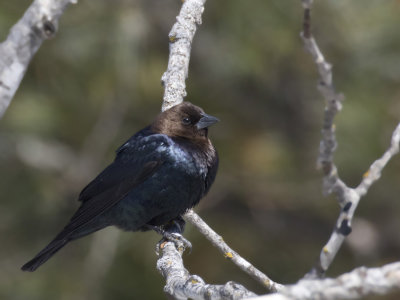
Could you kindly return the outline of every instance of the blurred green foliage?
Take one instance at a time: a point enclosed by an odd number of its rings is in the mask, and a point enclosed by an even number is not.
[[[70,244],[34,274],[20,272],[19,267],[39,250],[61,229],[78,205],[75,199],[84,185],[113,159],[114,150],[132,134],[149,123],[160,109],[163,90],[159,82],[168,60],[168,34],[182,3],[176,0],[104,0],[92,1],[82,0],[76,5],[70,6],[62,17],[58,34],[54,39],[45,42],[35,57],[13,101],[0,125],[0,299],[162,299],[164,281],[155,269],[156,257],[153,249],[159,238],[155,233],[118,233],[112,228]],[[303,13],[300,1],[223,0],[207,2],[203,20],[194,41],[188,82],[188,99],[222,120],[209,133],[219,151],[221,161],[219,175],[210,193],[196,210],[231,246],[279,283],[295,282],[309,270],[330,234],[339,210],[334,197],[323,197],[321,191],[321,175],[316,166],[324,104],[316,88],[317,74],[313,62],[304,50],[299,36]],[[339,146],[335,157],[342,179],[354,187],[369,166],[388,146],[391,134],[400,117],[400,37],[398,33],[400,1],[357,0],[316,1],[313,11],[313,30],[322,50],[333,66],[335,85],[347,98],[336,122]],[[361,265],[376,266],[399,259],[400,244],[399,157],[386,168],[380,181],[374,185],[359,207],[350,241],[342,248],[328,275],[335,276]],[[222,283],[233,279],[258,292],[264,292],[256,283],[223,258],[200,234],[188,225],[185,236],[194,244],[192,254],[183,256],[187,268],[210,283]],[[0,2],[0,40],[4,40],[10,28],[21,16],[31,1],[15,0]]]

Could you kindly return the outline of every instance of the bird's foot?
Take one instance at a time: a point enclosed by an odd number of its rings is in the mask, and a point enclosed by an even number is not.
[[[180,233],[172,232],[173,233],[166,231],[163,234],[163,239],[159,242],[161,242],[161,244],[166,241],[169,241],[174,243],[177,250],[183,253],[186,249],[189,249],[189,253],[190,253],[192,249],[192,245],[189,240],[188,240],[181,235]]]
[[[189,249],[189,253],[190,253],[192,248],[192,244],[187,239],[182,236],[182,234],[175,232],[171,232],[159,227],[156,227],[152,229],[156,230],[155,231],[163,236],[163,238],[157,243],[156,248],[156,253],[159,254],[159,250],[163,248],[164,244],[165,243],[169,241],[169,242],[173,242],[175,245],[176,249],[182,253],[187,249]]]

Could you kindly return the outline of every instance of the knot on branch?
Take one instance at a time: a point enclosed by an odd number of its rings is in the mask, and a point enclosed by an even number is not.
[[[44,17],[42,21],[42,31],[44,35],[44,37],[48,39],[54,37],[56,33],[57,29],[57,23],[51,20]]]
[[[349,235],[352,231],[352,229],[349,223],[349,220],[345,219],[341,221],[340,227],[337,228],[338,233],[343,234],[341,235],[345,236]]]
[[[41,20],[34,26],[32,28],[33,31],[39,39],[49,39],[55,36],[56,33],[58,28],[56,20],[52,20],[46,16],[43,16]]]

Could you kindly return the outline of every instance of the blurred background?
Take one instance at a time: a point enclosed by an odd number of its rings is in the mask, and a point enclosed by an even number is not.
[[[159,81],[168,61],[168,33],[182,4],[177,0],[83,0],[69,7],[61,19],[59,31],[55,38],[45,42],[36,55],[15,97],[0,124],[0,299],[164,299],[164,280],[156,269],[155,245],[161,237],[154,233],[127,233],[110,228],[70,244],[33,274],[21,272],[19,267],[38,252],[66,223],[78,206],[77,197],[82,188],[113,159],[115,149],[134,133],[149,124],[161,108],[163,90]],[[324,104],[316,88],[318,77],[314,64],[303,48],[299,35],[303,13],[300,1],[265,0],[221,0],[207,1],[202,24],[195,36],[187,85],[188,99],[222,120],[209,132],[220,154],[220,169],[214,186],[196,210],[232,247],[277,282],[293,283],[309,271],[330,234],[339,212],[336,199],[322,196],[321,175],[316,166]],[[355,187],[371,163],[383,153],[389,144],[392,131],[400,120],[400,43],[399,26],[400,0],[366,0],[360,1],[316,1],[313,11],[313,31],[328,61],[332,63],[336,88],[346,96],[343,110],[335,120],[339,146],[335,157],[342,180]],[[400,246],[400,158],[396,156],[360,204],[354,220],[353,231],[328,272],[328,276],[335,276],[361,265],[372,267],[399,260]],[[193,243],[193,253],[184,255],[184,263],[191,273],[201,275],[208,283],[221,284],[233,279],[260,294],[266,291],[224,257],[189,224],[184,235]],[[0,40],[5,40],[9,30],[32,2],[26,0],[0,1]],[[385,299],[399,299],[394,295]]]

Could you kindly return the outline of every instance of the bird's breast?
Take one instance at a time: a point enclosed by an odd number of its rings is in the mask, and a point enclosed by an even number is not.
[[[195,151],[191,151],[176,145],[169,148],[169,152],[170,150],[170,155],[171,161],[174,167],[178,171],[191,176],[203,178],[207,175],[207,164],[202,163],[203,157],[202,159],[202,154]]]

